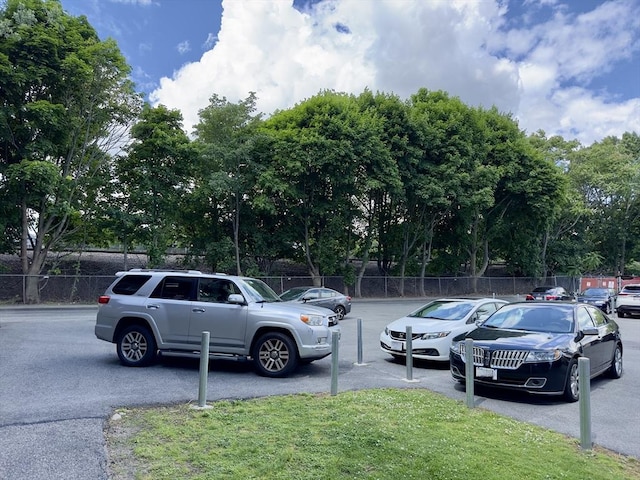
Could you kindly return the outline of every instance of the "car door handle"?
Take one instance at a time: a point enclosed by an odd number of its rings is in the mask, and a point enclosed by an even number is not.
[[[159,305],[157,304],[150,304],[145,307],[148,309],[159,309]]]
[[[205,311],[205,309],[203,308],[194,308],[193,307],[192,312],[199,313],[204,313]]]

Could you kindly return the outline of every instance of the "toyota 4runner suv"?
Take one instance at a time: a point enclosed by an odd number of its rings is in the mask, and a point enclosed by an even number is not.
[[[153,363],[159,352],[166,355],[199,356],[203,331],[210,331],[210,356],[251,358],[258,373],[264,376],[281,377],[290,374],[301,361],[307,363],[331,355],[332,344],[331,340],[332,330],[339,332],[339,327],[328,327],[337,324],[337,315],[329,309],[282,302],[274,291],[262,281],[250,278],[217,274],[206,274],[196,271],[175,271],[134,269],[116,274],[117,278],[100,297],[95,332],[97,338],[114,343],[121,363],[127,366],[145,366]]]

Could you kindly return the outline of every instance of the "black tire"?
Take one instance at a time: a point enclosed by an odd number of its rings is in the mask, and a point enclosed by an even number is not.
[[[579,397],[579,382],[578,363],[575,358],[569,362],[568,372],[563,395],[564,399],[568,402],[574,402],[578,401]]]
[[[133,325],[124,329],[120,334],[117,341],[117,353],[121,363],[126,366],[135,367],[140,367],[147,366],[153,363],[157,356],[157,345],[154,336],[147,327],[139,325]]]
[[[254,345],[252,353],[253,360],[258,374],[268,377],[283,377],[289,374],[297,367],[299,360],[299,356],[295,342],[288,335],[277,332],[270,332],[261,336]]]
[[[346,315],[346,308],[341,305],[339,305],[335,307],[334,312],[337,314],[338,318],[339,321],[343,319]]]
[[[624,311],[619,311],[618,309],[617,314],[619,318],[624,318],[626,315]]]
[[[617,379],[621,377],[623,372],[622,349],[621,345],[617,344],[614,352],[612,360],[611,365],[607,373],[610,378]]]

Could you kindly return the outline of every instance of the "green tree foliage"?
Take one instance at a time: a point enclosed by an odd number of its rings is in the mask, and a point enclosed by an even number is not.
[[[95,176],[104,171],[105,151],[116,148],[139,103],[139,99],[127,77],[129,69],[114,40],[101,41],[84,17],[75,18],[64,13],[59,2],[54,0],[8,0],[0,10],[0,167],[2,210],[12,212],[4,219],[5,249],[20,250],[23,272],[27,275],[26,302],[38,302],[37,275],[41,272],[50,249],[59,246],[83,224],[86,206],[95,202]]]
[[[371,158],[385,151],[379,136],[380,122],[361,111],[354,97],[326,91],[286,111],[278,112],[265,122],[264,131],[273,138],[271,163],[265,166],[258,179],[260,194],[258,201],[285,220],[285,227],[290,234],[290,242],[297,247],[298,259],[305,262],[314,281],[318,284],[321,275],[333,274],[349,255],[350,238],[354,219],[359,215],[353,200],[363,187],[358,181]]]
[[[127,154],[117,158],[116,173],[120,183],[119,197],[124,200],[123,204],[127,206],[125,222],[133,221],[135,226],[134,238],[146,246],[150,268],[162,265],[167,248],[173,245],[178,237],[176,226],[180,221],[184,206],[191,191],[191,182],[197,151],[182,128],[182,114],[176,110],[170,110],[161,105],[155,108],[145,105],[138,122],[131,129],[132,144],[127,148]]]
[[[224,223],[230,223],[228,230],[232,232],[236,274],[243,275],[242,259],[250,248],[255,249],[262,240],[260,231],[254,228],[257,220],[250,206],[257,168],[255,157],[260,145],[264,144],[257,129],[261,122],[261,114],[255,114],[256,95],[251,92],[246,99],[235,104],[214,94],[210,99],[210,104],[199,112],[200,122],[194,127],[198,142],[202,145],[199,172],[195,179],[197,194],[204,201],[200,205],[206,216],[212,216]],[[208,231],[201,231],[206,244],[210,239]],[[224,255],[219,258],[210,262],[216,264],[224,259]]]
[[[588,243],[588,252],[594,252],[600,255],[608,269],[624,274],[627,262],[634,259],[628,258],[628,252],[640,253],[637,239],[640,232],[640,141],[637,133],[625,133],[621,138],[609,137],[575,152],[571,159],[568,174],[590,214],[589,221],[580,233],[585,236]]]

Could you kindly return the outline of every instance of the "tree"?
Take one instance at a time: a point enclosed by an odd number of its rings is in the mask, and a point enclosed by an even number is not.
[[[358,214],[352,197],[358,197],[360,173],[372,156],[379,155],[384,149],[378,137],[379,124],[366,115],[362,115],[355,99],[347,95],[325,91],[287,111],[276,112],[265,124],[265,131],[273,139],[271,160],[258,175],[259,203],[284,219],[291,244],[297,247],[298,258],[305,261],[315,285],[320,283],[321,276],[338,272],[348,256],[353,220]]]
[[[145,105],[138,121],[131,129],[132,144],[126,149],[127,154],[119,157],[117,161],[116,173],[120,183],[119,197],[124,200],[126,214],[124,221],[135,221],[135,238],[146,246],[150,267],[156,267],[162,264],[168,247],[177,242],[178,236],[176,225],[180,223],[183,200],[188,203],[193,167],[197,157],[197,151],[182,128],[182,114],[177,110],[169,110],[164,106],[152,107]]]
[[[600,254],[605,264],[615,271],[624,274],[628,251],[633,249],[638,243],[634,234],[640,230],[640,141],[636,133],[625,133],[622,138],[608,137],[576,152],[572,156],[568,172],[572,181],[592,215],[592,220],[586,232],[591,243],[589,250]]]
[[[236,275],[242,275],[241,219],[252,215],[248,210],[249,193],[255,182],[255,167],[253,157],[258,139],[257,127],[261,124],[261,114],[254,114],[255,110],[256,96],[252,91],[246,99],[236,104],[231,103],[225,98],[214,94],[210,99],[210,104],[199,112],[200,122],[194,127],[198,141],[202,143],[203,159],[197,181],[200,188],[211,189],[211,193],[222,199],[227,206],[231,221],[235,259]]]
[[[4,232],[20,255],[23,272],[26,276],[25,303],[39,302],[38,278],[50,250],[59,245],[81,225],[85,206],[91,204],[96,190],[91,187],[94,177],[104,170],[104,163],[110,160],[105,153],[117,149],[122,142],[131,119],[135,117],[141,101],[128,77],[129,68],[113,40],[101,41],[84,17],[75,18],[64,13],[59,2],[54,0],[8,0],[0,11],[0,198],[3,202],[2,211],[13,211],[3,226]]]
[[[402,181],[399,169],[400,160],[412,155],[412,133],[407,105],[403,104],[397,96],[379,93],[375,95],[366,91],[357,98],[361,111],[380,123],[378,135],[384,146],[377,155],[372,155],[364,159],[363,169],[359,170],[361,176],[356,179],[360,194],[353,197],[357,204],[357,215],[354,226],[356,234],[360,241],[357,251],[361,261],[355,280],[355,297],[361,297],[361,282],[370,259],[374,241],[378,246],[384,243],[382,239],[388,235],[386,229],[391,223],[392,213],[402,191]]]

